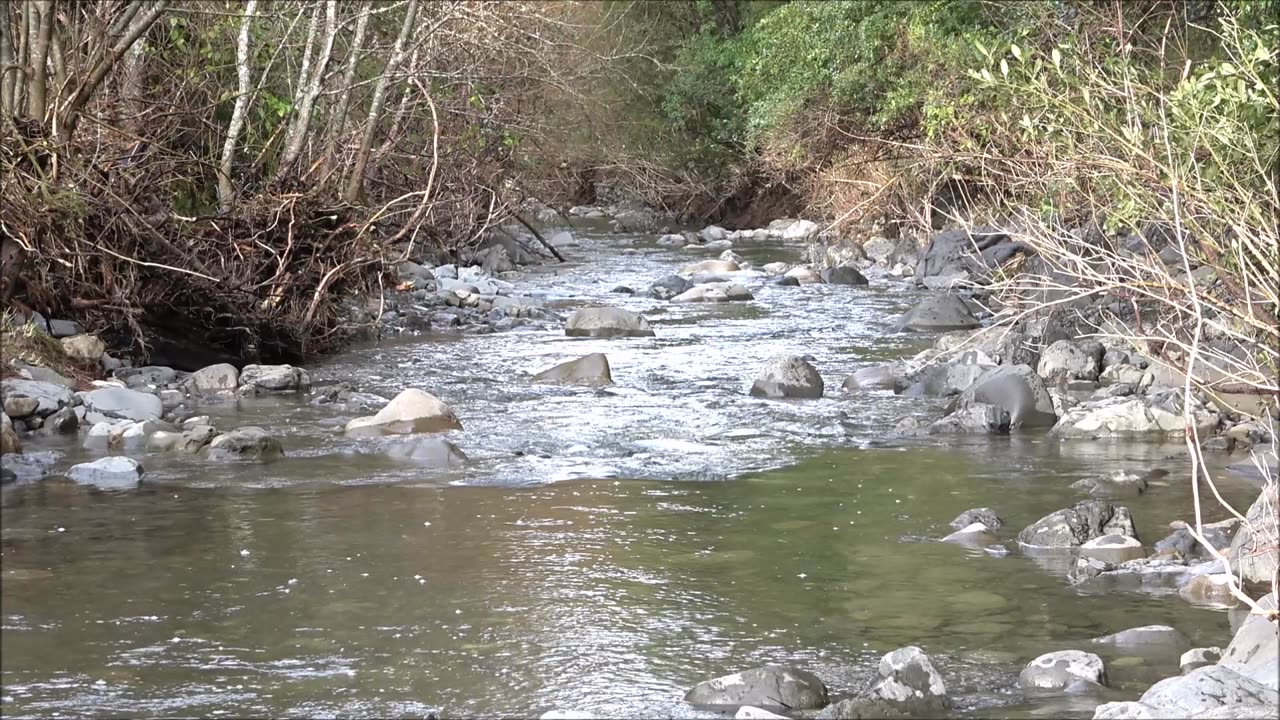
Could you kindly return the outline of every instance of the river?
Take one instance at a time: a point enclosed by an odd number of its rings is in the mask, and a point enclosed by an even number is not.
[[[795,663],[819,674],[836,694],[854,692],[871,678],[881,654],[908,643],[922,646],[942,673],[961,716],[1089,717],[1100,698],[1024,698],[1015,683],[1024,663],[1051,649],[1084,648],[1089,638],[1148,623],[1173,624],[1199,645],[1226,645],[1228,614],[1169,595],[1077,592],[1055,571],[1017,553],[1016,530],[1081,498],[1070,482],[1113,469],[1168,469],[1168,482],[1127,503],[1148,546],[1190,511],[1187,467],[1178,444],[1051,441],[1038,431],[981,439],[892,440],[888,431],[904,415],[937,416],[940,401],[873,393],[842,397],[838,384],[854,369],[916,352],[933,338],[893,333],[894,318],[923,296],[901,280],[873,274],[870,287],[750,285],[756,299],[746,303],[673,305],[641,294],[654,280],[708,254],[658,247],[648,238],[608,234],[596,225],[566,265],[549,267],[521,281],[563,314],[583,304],[612,304],[645,313],[656,331],[654,338],[582,339],[549,329],[447,339],[429,335],[360,346],[310,368],[316,384],[341,380],[388,397],[408,386],[423,387],[453,405],[466,429],[453,438],[472,460],[463,470],[429,471],[388,457],[376,441],[344,439],[341,416],[298,398],[270,398],[205,408],[220,428],[256,423],[281,436],[289,458],[270,465],[221,464],[170,455],[142,455],[147,474],[140,490],[106,493],[56,478],[3,490],[1,708],[5,717],[176,716],[535,716],[549,709],[576,709],[608,717],[708,717],[681,699],[700,680],[767,663]],[[820,401],[771,401],[746,394],[758,365],[781,351],[812,355],[828,386]],[[974,506],[992,506],[1005,518],[1008,555],[938,543],[957,513]],[[1111,663],[1109,699],[1134,699],[1150,682],[1177,673],[1177,654],[1130,657],[1098,650]],[[607,353],[616,385],[605,390],[531,385],[530,373],[589,352]],[[736,250],[756,264],[800,258],[801,248],[756,243]],[[29,449],[63,450],[63,467],[91,456],[74,445],[31,441]],[[1246,507],[1257,489],[1225,480],[1223,492]],[[641,291],[634,296],[611,292],[619,284]]]

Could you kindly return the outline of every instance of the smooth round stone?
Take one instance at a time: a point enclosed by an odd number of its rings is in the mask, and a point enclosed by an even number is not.
[[[1095,538],[1080,546],[1079,552],[1082,556],[1095,558],[1102,561],[1117,564],[1138,558],[1145,557],[1146,553],[1140,541],[1133,537],[1113,534]]]
[[[950,597],[946,603],[952,606],[967,611],[974,612],[993,611],[1007,607],[1009,603],[1004,596],[988,591],[976,590],[957,594]]]

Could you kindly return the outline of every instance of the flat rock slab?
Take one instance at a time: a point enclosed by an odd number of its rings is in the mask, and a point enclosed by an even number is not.
[[[140,464],[135,460],[124,457],[114,456],[76,465],[68,471],[67,477],[78,483],[93,485],[102,488],[127,488],[136,487],[144,472]]]
[[[827,704],[827,688],[817,676],[807,671],[778,665],[770,665],[764,667],[745,671],[703,682],[691,689],[685,696],[685,700],[693,705],[712,706],[738,706],[749,705],[762,708],[773,708],[803,710],[821,708]]]

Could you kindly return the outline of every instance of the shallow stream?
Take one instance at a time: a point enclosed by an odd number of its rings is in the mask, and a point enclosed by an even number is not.
[[[5,717],[172,716],[535,716],[549,709],[575,709],[610,717],[707,716],[681,701],[686,689],[701,680],[769,662],[793,662],[817,672],[837,695],[852,693],[869,680],[881,655],[905,644],[921,645],[941,671],[962,716],[1089,717],[1100,698],[1024,698],[1015,681],[1023,664],[1048,650],[1085,647],[1089,638],[1139,625],[1173,624],[1199,645],[1224,645],[1230,637],[1226,612],[1193,606],[1175,594],[1080,594],[1053,570],[1019,554],[1011,536],[1038,517],[1082,499],[1071,482],[1114,469],[1168,469],[1167,483],[1127,503],[1148,546],[1190,511],[1187,468],[1177,444],[1052,441],[1037,431],[990,439],[893,441],[888,430],[905,414],[938,415],[939,402],[877,393],[842,396],[838,385],[850,371],[926,348],[933,338],[893,333],[893,320],[922,296],[900,280],[872,275],[870,288],[816,285],[790,289],[750,279],[754,302],[676,305],[642,296],[652,281],[708,254],[657,247],[648,239],[586,232],[569,263],[521,280],[563,315],[584,304],[614,304],[646,314],[655,338],[577,339],[553,330],[449,338],[427,335],[360,347],[310,369],[316,384],[340,381],[389,397],[405,387],[423,387],[453,405],[466,429],[452,437],[473,461],[462,471],[433,471],[389,458],[377,443],[343,438],[344,416],[301,399],[273,398],[205,408],[220,428],[259,424],[281,437],[289,458],[270,465],[221,464],[178,456],[144,455],[145,484],[136,491],[102,492],[56,478],[2,491],[1,710]],[[755,370],[768,356],[784,352],[812,355],[828,386],[821,401],[770,401],[746,394]],[[1006,520],[1007,556],[937,542],[957,513],[974,506],[993,506]],[[531,373],[590,352],[607,353],[616,385],[602,390],[534,385]],[[1127,657],[1099,650],[1111,662],[1112,699],[1134,699],[1148,683],[1177,672],[1177,654]],[[754,263],[800,259],[798,247],[755,245],[735,249]],[[28,448],[66,451],[61,468],[91,457],[86,450],[32,441]],[[1246,506],[1256,491],[1242,481],[1225,481],[1224,493]],[[621,284],[641,292],[634,296],[610,292]]]

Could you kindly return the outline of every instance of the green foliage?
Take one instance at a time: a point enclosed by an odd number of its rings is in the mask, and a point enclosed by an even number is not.
[[[689,34],[674,53],[675,72],[662,79],[659,107],[667,129],[685,139],[689,161],[695,163],[733,153],[740,158],[819,109],[834,111],[845,128],[874,135],[936,138],[964,118],[964,108],[973,102],[972,81],[962,72],[973,60],[972,39],[999,35],[1000,8],[972,0],[893,1],[849,0],[827,1],[801,0],[789,3],[743,3],[741,28],[734,34],[715,23],[710,2],[672,3],[698,31]],[[791,151],[798,162],[807,154],[794,146]]]

